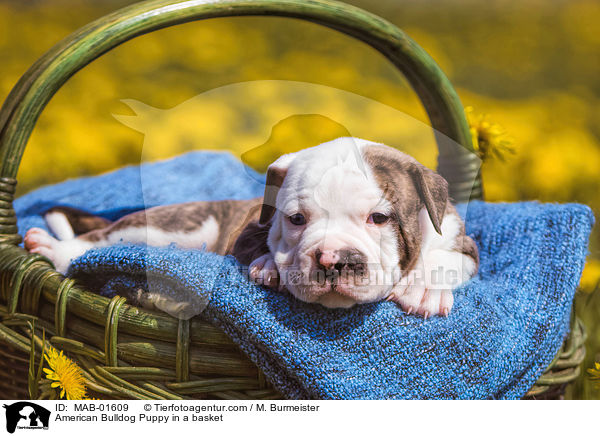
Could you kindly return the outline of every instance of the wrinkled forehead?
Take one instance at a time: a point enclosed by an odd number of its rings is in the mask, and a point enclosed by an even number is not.
[[[348,209],[356,209],[373,208],[384,200],[383,189],[379,184],[371,168],[364,160],[360,148],[349,146],[345,144],[334,144],[300,151],[289,167],[278,198],[278,208],[285,210],[304,207],[313,207],[317,206],[325,210],[335,209],[339,211],[342,206]]]

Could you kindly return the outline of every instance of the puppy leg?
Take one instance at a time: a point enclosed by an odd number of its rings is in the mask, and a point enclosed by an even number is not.
[[[44,230],[40,228],[32,228],[27,233],[24,240],[24,246],[29,252],[43,255],[52,261],[57,271],[65,274],[72,260],[80,256],[88,250],[93,248],[94,244],[81,238],[77,238],[61,241],[53,237]]]
[[[478,265],[478,255],[477,248],[473,240],[465,235],[464,225],[453,208],[450,208],[442,223],[442,235],[435,232],[429,220],[422,211],[419,217],[420,225],[423,235],[422,251],[415,267],[394,289],[389,298],[397,303],[408,313],[417,313],[425,318],[439,314],[447,316],[452,308],[454,300],[452,291],[470,278],[476,273]]]
[[[84,234],[77,238],[76,235],[81,233],[85,234],[110,225],[110,221],[73,208],[65,207],[55,207],[47,212],[44,217],[49,228],[59,238],[55,238],[41,228],[33,228],[28,231],[24,239],[24,246],[29,252],[41,254],[50,259],[58,271],[65,274],[72,260],[78,257],[98,244],[86,239]]]
[[[472,257],[456,251],[440,250],[433,250],[427,254],[422,264],[410,273],[407,280],[399,284],[392,294],[391,299],[397,303],[408,313],[415,313],[421,315],[425,318],[436,315],[442,315],[447,316],[452,308],[454,300],[452,291],[466,281],[470,279],[476,270],[476,264]]]
[[[109,228],[112,224],[108,221],[73,209],[66,212],[66,208],[54,208],[44,216],[49,227],[60,239],[55,238],[43,229],[39,228],[31,228],[26,234],[24,240],[25,249],[32,253],[40,254],[51,260],[56,270],[62,274],[66,273],[72,261],[92,248],[107,246],[106,231],[103,227]],[[76,230],[87,229],[87,233],[75,236]],[[74,216],[79,217],[79,221],[73,221]],[[73,228],[72,222],[80,223]]]

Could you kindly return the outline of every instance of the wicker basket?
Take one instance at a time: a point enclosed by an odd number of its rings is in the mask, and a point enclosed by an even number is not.
[[[42,256],[29,254],[17,245],[21,242],[12,204],[18,167],[26,144],[40,113],[56,91],[76,72],[101,55],[122,43],[139,35],[184,22],[226,16],[270,15],[304,19],[342,32],[368,44],[388,58],[406,77],[420,98],[431,120],[439,150],[438,170],[449,182],[451,195],[457,202],[483,197],[478,160],[474,154],[469,130],[460,101],[448,80],[429,56],[397,27],[374,15],[349,5],[327,0],[153,0],[134,4],[87,25],[52,48],[29,69],[10,93],[0,112],[0,309],[0,397],[7,399],[20,399],[38,396],[36,388],[30,384],[30,350],[35,350],[38,361],[43,343],[42,332],[50,343],[63,350],[82,367],[91,395],[101,398],[173,399],[196,398],[245,399],[272,399],[281,397],[268,384],[258,369],[223,332],[198,318],[182,321],[125,304],[122,297],[107,299],[84,289],[55,271],[49,261]],[[570,336],[548,369],[526,396],[530,398],[555,398],[561,396],[566,385],[577,377],[584,354],[584,335],[581,323],[573,317]]]

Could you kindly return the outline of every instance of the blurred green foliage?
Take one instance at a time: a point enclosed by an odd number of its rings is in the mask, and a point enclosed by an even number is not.
[[[57,93],[39,120],[26,151],[19,174],[19,193],[44,184],[171,155],[193,148],[229,149],[259,170],[280,153],[348,134],[381,141],[406,149],[427,165],[435,165],[435,148],[431,134],[422,123],[428,120],[416,97],[393,67],[372,49],[339,33],[297,20],[249,17],[190,23],[144,35],[108,53],[78,73]],[[588,0],[492,0],[485,2],[474,0],[354,0],[349,2],[382,16],[402,28],[434,57],[453,82],[464,104],[503,126],[513,141],[514,152],[504,162],[493,158],[484,163],[483,176],[488,201],[532,200],[585,203],[600,213],[600,110],[600,31],[600,2]],[[0,0],[0,99],[4,99],[21,74],[48,48],[81,26],[128,3],[124,0],[68,0],[36,1]],[[589,330],[587,368],[600,358],[600,300],[594,292],[600,277],[600,233],[595,231],[576,309]],[[600,398],[584,374],[569,394],[575,398]],[[306,82],[291,85],[281,81]]]

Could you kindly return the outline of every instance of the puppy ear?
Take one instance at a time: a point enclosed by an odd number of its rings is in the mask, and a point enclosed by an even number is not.
[[[289,166],[295,157],[295,153],[283,155],[268,167],[267,171],[264,195],[259,222],[260,225],[265,225],[270,221],[274,214],[276,209],[276,201],[279,190],[282,185],[288,170]]]
[[[413,158],[394,148],[382,145],[375,145],[364,148],[363,155],[370,166],[380,186],[385,187],[394,193],[392,203],[399,205],[403,203],[399,198],[407,199],[415,194],[425,206],[431,221],[436,231],[441,234],[441,225],[445,213],[448,200],[448,183],[443,177],[421,164]],[[415,212],[411,209],[406,209],[406,205],[398,212],[410,215]],[[414,194],[407,184],[411,184],[414,189]]]
[[[409,171],[413,180],[418,193],[424,203],[429,216],[436,231],[441,235],[441,225],[445,213],[448,200],[448,183],[443,177],[431,170],[416,162],[411,167]]]

